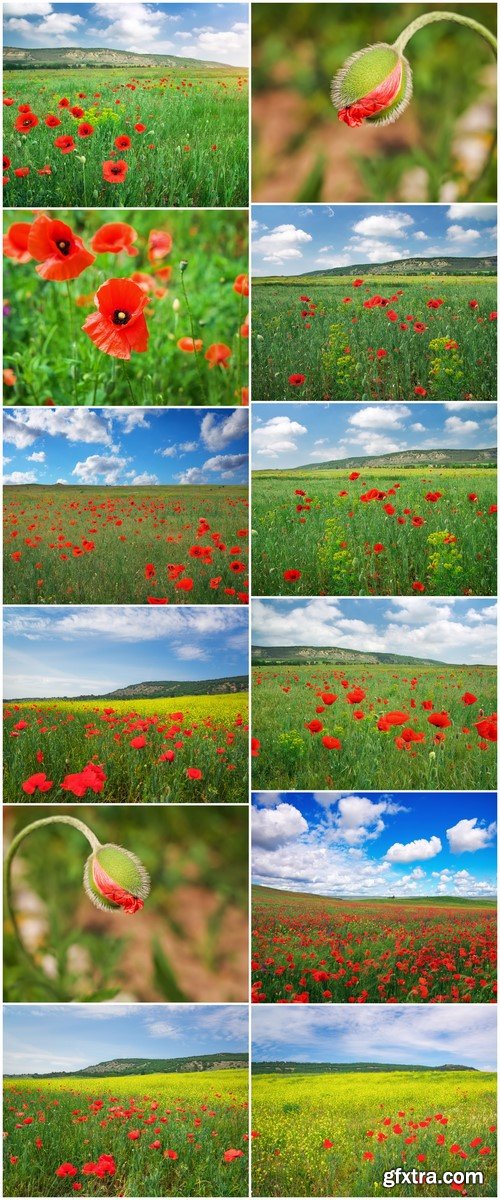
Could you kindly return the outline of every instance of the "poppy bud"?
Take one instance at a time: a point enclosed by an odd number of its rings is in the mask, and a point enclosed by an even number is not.
[[[133,914],[141,909],[150,891],[149,875],[137,857],[132,853],[122,847],[112,844],[105,844],[97,847],[87,860],[84,872],[84,886],[88,896],[95,906],[106,911],[114,911],[121,907],[126,914]]]
[[[376,125],[390,124],[407,108],[412,92],[412,78],[409,63],[396,48],[384,43],[378,43],[353,54],[337,73],[332,82],[331,95],[333,104],[338,110],[338,118],[350,127],[359,127],[365,119]]]

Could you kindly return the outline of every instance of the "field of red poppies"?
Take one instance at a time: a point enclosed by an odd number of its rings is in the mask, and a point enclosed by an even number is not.
[[[35,214],[32,210],[8,211],[4,217],[4,399],[7,404],[33,406],[72,405],[126,405],[141,406],[236,405],[248,403],[248,235],[246,214],[202,211],[142,211],[118,213],[94,209],[86,211],[66,210]]]
[[[255,400],[347,401],[472,400],[494,400],[496,396],[496,280],[486,277],[379,277],[359,278],[334,276],[328,279],[307,280],[307,288],[295,279],[254,280],[252,364],[253,395]]]
[[[5,1130],[4,1195],[25,1197],[92,1196],[244,1196],[248,1194],[248,1129],[247,1072],[241,1069],[103,1078],[8,1079],[4,1096]]]
[[[215,71],[201,65],[184,74],[177,69],[138,69],[135,74],[124,69],[6,71],[4,75],[4,188],[6,202],[16,207],[72,206],[221,207],[244,205],[248,202],[248,103],[247,72],[221,67]]]
[[[299,1002],[310,1003],[490,1003],[496,1001],[496,906],[493,902],[429,900],[342,900],[255,887],[253,896],[252,915],[252,999],[254,1003]]]
[[[45,701],[6,705],[4,709],[5,763],[4,798],[6,802],[77,802],[99,796],[99,802],[140,803],[169,802],[247,802],[248,755],[247,694],[182,696],[182,707],[171,699],[138,700],[134,708],[127,701]]]
[[[399,666],[359,664],[346,670],[332,666],[265,666],[254,670],[252,697],[252,723],[253,787],[257,789],[411,789],[494,789],[496,785],[496,673],[494,668],[469,666]]]
[[[210,604],[247,603],[247,571],[248,501],[246,488],[225,486],[119,487],[35,486],[5,487],[4,596],[5,603],[71,604],[90,603]]]

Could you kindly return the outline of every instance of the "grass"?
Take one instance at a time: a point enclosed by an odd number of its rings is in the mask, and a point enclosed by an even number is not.
[[[351,400],[358,401],[383,400],[408,401],[416,397],[432,400],[494,400],[496,395],[496,280],[476,277],[368,277],[362,286],[354,288],[354,273],[322,279],[253,280],[252,375],[253,398],[258,401],[300,400],[305,401]],[[378,294],[387,303],[366,309],[364,301]],[[441,307],[428,309],[427,302],[432,299],[443,300]],[[291,376],[306,376],[302,383],[294,385],[289,382]],[[397,320],[389,319],[388,313],[397,313]],[[415,324],[426,326],[420,332]]]
[[[75,207],[228,207],[248,204],[248,113],[247,72],[222,67],[215,70],[201,65],[193,71],[151,69],[72,69],[4,72],[4,94],[15,102],[4,110],[4,152],[11,160],[5,194],[6,202],[16,207],[44,208],[51,205]],[[15,122],[20,104],[28,104],[40,123],[27,133],[15,132]],[[113,159],[126,162],[129,169],[123,182],[105,182],[102,164]],[[60,135],[73,138],[75,149],[65,154],[53,144]],[[131,139],[130,150],[115,150],[115,139],[124,135]],[[47,114],[56,115],[62,123],[54,129],[45,125]],[[90,136],[80,137],[77,131],[84,121],[94,129]],[[29,168],[29,174],[21,178],[14,176],[17,168]],[[75,105],[84,114],[76,118],[70,111]],[[59,108],[60,99],[69,99],[69,106]],[[144,132],[136,131],[135,124],[144,124]],[[51,173],[38,174],[46,166]]]
[[[248,342],[245,337],[248,298],[233,289],[238,275],[247,273],[248,255],[247,217],[245,213],[138,211],[127,208],[121,212],[92,210],[52,211],[49,215],[66,223],[89,251],[92,240],[103,225],[119,220],[133,227],[137,236],[132,247],[137,254],[97,252],[94,262],[70,282],[41,279],[34,259],[24,264],[4,256],[4,401],[10,405],[130,405],[151,406],[228,405],[241,403],[248,380]],[[82,327],[89,316],[97,311],[94,296],[106,280],[136,277],[149,296],[146,317],[149,338],[147,351],[134,352],[127,363],[99,350]],[[155,261],[149,255],[150,232],[163,230],[172,238],[172,248]],[[205,356],[211,345],[223,344],[230,353],[225,366],[211,366]],[[10,210],[4,216],[5,231],[15,222],[33,223],[33,210]],[[184,352],[177,343],[192,336],[202,344],[197,353]],[[181,272],[181,261],[188,266]]]
[[[348,469],[255,472],[253,476],[252,505],[253,510],[252,579],[254,595],[410,595],[414,591],[437,595],[492,595],[496,593],[496,470],[484,469],[413,468],[393,469],[356,469],[354,481]],[[300,578],[288,581],[283,577],[289,569],[300,570]],[[370,489],[378,489],[381,498],[362,501]],[[439,499],[426,499],[439,493]]]
[[[300,994],[312,1003],[394,1002],[415,1003],[477,1002],[490,1003],[496,1001],[496,906],[492,901],[470,903],[465,899],[451,905],[445,900],[435,901],[430,897],[418,901],[393,899],[350,900],[288,892],[256,887],[253,891],[252,920],[253,1000],[259,1003],[291,1002]]]
[[[496,1107],[496,1083],[494,1074],[464,1070],[451,1071],[376,1071],[372,1074],[356,1072],[327,1075],[280,1077],[273,1075],[254,1075],[252,1085],[253,1128],[260,1133],[252,1146],[253,1195],[263,1196],[379,1196],[384,1194],[383,1173],[400,1165],[407,1170],[437,1171],[478,1170],[484,1172],[485,1184],[467,1187],[467,1195],[496,1195],[495,1149]],[[388,1193],[394,1196],[415,1195],[415,1185],[394,1185]],[[436,1185],[419,1185],[418,1195],[436,1196]],[[452,1144],[460,1146],[467,1155],[466,1163],[451,1149]],[[334,1144],[329,1149],[323,1145],[325,1139]],[[444,1187],[443,1194],[456,1194]],[[470,1148],[479,1137],[480,1144]],[[487,1147],[489,1154],[479,1154]]]
[[[496,673],[494,668],[474,666],[405,666],[367,665],[343,669],[325,666],[266,666],[255,670],[252,697],[252,734],[259,744],[253,759],[252,785],[256,790],[363,789],[384,790],[391,788],[414,790],[494,789],[496,784],[495,742],[480,737],[473,724],[496,709]],[[406,718],[385,731],[376,728],[380,718],[390,712]],[[424,742],[404,741],[401,736],[408,729],[423,734]],[[445,711],[451,724],[433,725],[428,718]],[[465,705],[460,698],[468,691],[476,697],[475,704]],[[340,741],[340,747],[327,748],[323,743],[324,736]],[[351,702],[346,698],[359,688],[364,698]],[[307,726],[312,720],[322,727],[313,733]],[[339,697],[325,705],[321,694]]]
[[[107,779],[98,800],[110,803],[242,803],[247,801],[248,773],[248,697],[245,692],[218,696],[185,696],[175,699],[96,701],[40,701],[9,704],[4,708],[5,752],[4,798],[7,803],[30,802],[30,796],[22,788],[23,781],[42,771],[53,786],[47,793],[34,792],[31,798],[33,803],[44,801],[67,803],[73,795],[60,787],[66,776],[81,771],[91,759],[103,767]],[[190,779],[187,774],[189,767],[201,771],[200,779]],[[20,721],[28,725],[12,737]],[[161,759],[165,752],[174,753],[174,760]],[[137,748],[132,744],[138,737],[141,743]],[[36,756],[42,753],[43,763]]]
[[[5,1081],[5,1105],[7,1124],[7,1145],[4,1180],[5,1196],[50,1197],[74,1195],[73,1183],[80,1183],[82,1196],[247,1196],[247,1072],[241,1068],[216,1071],[103,1078],[28,1079]],[[83,1164],[97,1161],[100,1155],[112,1156],[116,1171],[102,1178],[82,1173]],[[74,1175],[58,1177],[55,1172],[65,1162],[77,1168]],[[242,1149],[243,1156],[225,1163],[224,1152],[229,1148]],[[135,1130],[140,1135],[132,1140],[128,1135]],[[43,1146],[36,1148],[35,1138],[40,1137]],[[24,1124],[30,1115],[33,1123]]]
[[[174,603],[240,603],[246,600],[246,551],[248,512],[247,488],[236,486],[107,487],[39,486],[5,487],[6,523],[4,601],[10,603],[106,603],[147,603],[148,597]],[[213,547],[207,558],[190,556],[189,549],[201,543]],[[215,549],[209,530],[219,533],[224,550]]]

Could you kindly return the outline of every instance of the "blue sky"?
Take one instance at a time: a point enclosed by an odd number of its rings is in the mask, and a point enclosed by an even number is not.
[[[248,410],[143,409],[123,410],[79,408],[43,409],[14,409],[4,414],[4,482],[13,484],[36,483],[43,484],[112,485],[201,484],[241,484],[246,482],[248,471]]]
[[[446,205],[351,205],[324,206],[252,205],[252,274],[257,275],[298,275],[332,267],[350,267],[356,264],[389,262],[411,257],[449,256],[453,257],[491,255],[496,253],[496,209],[494,205],[465,203]]]
[[[338,599],[321,597],[312,599],[254,599],[252,603],[252,644],[258,646],[334,646],[369,651],[382,651],[459,664],[495,664],[497,604],[488,600],[415,597],[401,598]]]
[[[252,812],[252,882],[283,890],[346,897],[394,896],[399,897],[437,896],[496,897],[496,793],[401,792],[352,794],[348,792],[284,793],[254,793]]]
[[[221,1052],[248,1052],[248,1020],[246,1007],[242,1005],[131,1005],[93,1004],[83,1005],[55,1004],[29,1005],[4,1005],[4,1072],[18,1074],[42,1073],[60,1070],[68,1072],[116,1058],[169,1058]]]
[[[252,463],[254,469],[274,468],[281,469],[347,457],[391,453],[412,448],[430,449],[481,448],[496,446],[496,404],[467,402],[392,404],[295,404],[280,403],[253,404],[252,409]]]
[[[114,0],[102,3],[59,3],[48,0],[4,0],[4,45],[34,48],[77,46],[96,48],[101,47],[126,51],[176,55],[240,66],[247,64],[249,55],[248,6],[240,3],[178,3],[166,4],[133,2],[120,5]]]
[[[454,1064],[487,1071],[495,1071],[496,1049],[496,1012],[493,1006],[482,1005],[480,1016],[476,1005],[344,1005],[254,1006],[252,1013],[252,1058],[257,1061],[282,1060],[309,1062],[368,1062],[431,1066]],[[432,1105],[432,1080],[429,1080],[429,1097]]]
[[[74,610],[56,606],[41,610],[28,606],[4,608],[4,695],[6,699],[29,697],[48,698],[92,694],[97,695],[134,683],[159,680],[196,680],[248,673],[248,618],[246,612],[204,607],[179,609],[139,609],[129,606],[106,608],[79,607]]]

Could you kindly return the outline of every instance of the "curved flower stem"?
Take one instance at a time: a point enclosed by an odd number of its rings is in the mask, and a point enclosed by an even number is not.
[[[29,824],[13,839],[6,856],[4,872],[5,888],[5,909],[10,919],[19,949],[37,975],[42,975],[44,986],[59,996],[57,989],[51,985],[50,980],[40,970],[23,942],[14,909],[12,893],[12,877],[11,872],[13,859],[20,845],[27,836],[37,829],[55,823],[67,824],[76,828],[86,837],[93,851],[97,850],[101,844],[93,832],[85,823],[74,817],[61,815],[44,818]]]
[[[471,28],[489,42],[495,53],[497,52],[497,40],[494,34],[484,26],[473,19],[457,13],[445,11],[434,11],[418,17],[405,28],[393,45],[394,50],[402,55],[406,46],[415,33],[427,25],[442,20],[450,20]]]

